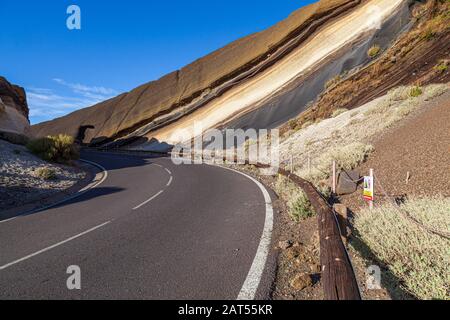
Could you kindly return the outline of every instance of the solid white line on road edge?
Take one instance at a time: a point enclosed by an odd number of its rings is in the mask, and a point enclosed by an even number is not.
[[[109,221],[102,224],[83,232],[76,235],[72,237],[58,243],[41,250],[29,255],[2,266],[0,266],[0,271],[19,263],[38,255],[48,251],[66,243],[76,239],[96,230],[107,225],[111,223],[111,221]]]
[[[135,210],[136,210],[140,208],[150,202],[156,198],[164,192],[164,190],[162,190],[160,191],[149,199],[137,206],[132,209]]]
[[[8,222],[16,219],[17,217],[18,216],[14,217],[4,220],[0,221],[0,224]]]
[[[269,252],[273,227],[273,210],[271,198],[266,188],[258,181],[252,177],[242,172],[227,167],[219,166],[222,168],[241,174],[254,182],[259,187],[263,194],[265,200],[266,208],[265,224],[256,255],[253,261],[252,265],[245,281],[238,296],[237,300],[254,300],[263,274]]]
[[[94,185],[89,185],[79,191],[73,195],[55,203],[42,207],[25,212],[22,213],[12,218],[1,221],[0,220],[0,224],[8,222],[16,219],[22,216],[28,215],[32,213],[49,209],[79,197],[86,193],[92,189],[97,187],[103,183],[107,179],[108,175],[108,171],[102,166],[94,162],[86,160],[80,159],[80,161],[90,164],[102,170],[103,175],[102,179],[98,182],[93,184]]]
[[[108,176],[108,171],[104,167],[97,163],[90,161],[82,159],[79,160],[81,161],[90,164],[94,166],[95,166],[101,170],[102,170],[103,176],[101,180],[89,189],[95,188],[96,187],[103,183],[107,178]],[[85,192],[87,191],[86,189]]]
[[[173,178],[171,175],[170,178],[166,186],[169,187],[171,184],[173,180]]]

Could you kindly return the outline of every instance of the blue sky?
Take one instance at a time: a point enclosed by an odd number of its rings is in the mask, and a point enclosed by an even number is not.
[[[193,0],[189,1],[173,0],[169,1],[143,0],[114,1],[106,0],[50,0],[44,1],[0,0],[0,75],[5,76],[10,82],[26,87],[30,110],[30,119],[33,124],[59,117],[81,108],[89,106],[171,72],[241,37],[264,29],[287,17],[291,12],[313,1],[309,0],[235,0],[219,1]],[[69,30],[66,26],[67,6],[77,4],[81,9],[81,30]]]

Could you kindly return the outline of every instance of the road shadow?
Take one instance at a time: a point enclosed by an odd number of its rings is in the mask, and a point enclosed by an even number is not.
[[[125,188],[115,187],[104,187],[100,186],[89,190],[86,192],[80,192],[69,195],[63,193],[66,191],[55,191],[51,187],[45,188],[34,186],[21,185],[9,187],[4,185],[0,185],[0,222],[10,218],[38,213],[50,208],[59,208],[77,203],[83,202],[108,195],[123,192]],[[114,171],[134,167],[150,165],[154,159],[166,157],[163,153],[149,154],[145,153],[139,154],[134,154],[107,152],[102,152],[90,149],[83,148],[81,151],[81,159],[85,159],[101,165],[111,175]],[[0,172],[0,179],[5,178],[2,180],[12,179],[11,174],[4,172]],[[92,174],[95,175],[104,171],[96,166],[91,166]],[[85,185],[80,184],[78,189],[82,189]],[[91,128],[89,127],[82,130]]]
[[[124,188],[114,187],[99,187],[83,192],[78,192],[71,195],[67,195],[66,201],[65,198],[64,191],[58,192],[45,197],[40,198],[38,194],[42,194],[47,189],[40,189],[36,188],[24,187],[20,190],[21,193],[30,195],[31,194],[37,194],[35,198],[30,198],[30,200],[20,204],[23,210],[18,209],[16,213],[14,209],[18,207],[18,202],[11,200],[9,202],[4,200],[4,195],[12,192],[5,187],[0,187],[0,202],[2,205],[0,208],[0,222],[9,219],[20,216],[27,216],[37,214],[46,210],[60,208],[82,202],[112,194],[119,193],[125,190]],[[61,199],[53,201],[49,199],[55,197],[61,197]]]

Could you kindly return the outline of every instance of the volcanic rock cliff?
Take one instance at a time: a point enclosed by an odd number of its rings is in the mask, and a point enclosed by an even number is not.
[[[29,136],[31,133],[29,119],[28,120],[29,112],[25,90],[21,87],[9,83],[5,78],[0,76],[0,132],[4,134],[13,134]]]
[[[433,48],[431,61],[425,61],[430,68],[448,53],[448,26],[448,14],[440,18],[439,22],[430,26],[433,30],[413,31],[436,18],[436,10],[448,11],[448,4],[433,0],[422,2],[407,0],[323,0],[296,11],[285,20],[266,30],[238,40],[208,55],[177,71],[92,107],[77,111],[67,116],[34,126],[32,131],[38,136],[61,133],[65,133],[83,138],[85,143],[96,145],[132,145],[147,149],[156,148],[154,141],[172,144],[179,142],[173,134],[179,130],[186,130],[183,139],[190,139],[193,134],[192,129],[195,122],[201,121],[204,128],[272,128],[280,126],[303,113],[325,108],[321,113],[329,114],[336,103],[326,103],[324,107],[313,105],[313,101],[324,100],[324,92],[334,92],[343,86],[328,85],[330,79],[355,77],[379,65],[379,59],[385,59],[383,53],[394,47],[402,49],[401,39],[420,39],[423,46],[415,46],[408,42],[411,60],[427,51],[420,48]],[[346,102],[345,107],[351,108],[369,99],[383,94],[394,85],[410,83],[414,80],[407,75],[415,72],[408,63],[395,63],[394,59],[401,59],[408,56],[399,54],[389,58],[382,73],[378,69],[359,83],[356,91],[350,86],[332,97],[329,101]],[[374,47],[379,49],[379,55],[370,56],[367,51]],[[396,77],[399,72],[404,76]]]
[[[227,82],[263,61],[278,48],[309,27],[318,28],[317,20],[321,19],[326,20],[357,5],[361,1],[349,0],[325,0],[300,9],[286,19],[268,30],[250,35],[234,42],[206,56],[179,70],[165,76],[158,80],[143,85],[129,92],[89,108],[77,111],[65,117],[34,126],[33,130],[36,135],[43,135],[61,133],[67,133],[76,137],[80,126],[91,125],[96,128],[88,131],[86,137],[87,142],[96,137],[98,142],[106,138],[115,138],[123,136],[161,116],[189,103],[207,95],[209,91]]]

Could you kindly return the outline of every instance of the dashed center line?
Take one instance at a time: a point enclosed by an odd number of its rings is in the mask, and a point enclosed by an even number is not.
[[[159,196],[164,192],[164,190],[160,190],[159,192],[150,198],[132,209],[132,210],[136,210],[142,207],[155,199]],[[172,184],[173,180],[172,172],[170,170],[159,164],[154,163],[153,165],[163,168],[170,176],[169,180],[166,185],[166,187],[168,187]]]
[[[164,190],[160,190],[159,192],[144,202],[137,206],[133,208],[133,210],[137,210],[138,209],[155,199],[164,192]]]
[[[169,187],[171,184],[173,180],[173,178],[171,175],[170,178],[166,186]]]
[[[19,263],[29,259],[33,257],[48,251],[66,243],[76,239],[96,230],[107,225],[111,223],[111,221],[109,221],[102,224],[83,232],[76,235],[65,240],[48,247],[31,254],[19,259],[7,264],[0,266],[0,271]]]

